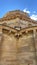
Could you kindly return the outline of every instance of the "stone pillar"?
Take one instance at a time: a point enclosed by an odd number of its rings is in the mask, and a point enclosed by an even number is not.
[[[1,50],[2,46],[2,25],[0,25],[0,65],[1,65],[1,58],[2,48]]]
[[[34,57],[35,61],[35,65],[37,65],[37,61],[36,56],[37,58],[36,53],[36,30],[33,30],[33,37],[34,41],[33,39],[34,43],[34,51],[35,59]]]

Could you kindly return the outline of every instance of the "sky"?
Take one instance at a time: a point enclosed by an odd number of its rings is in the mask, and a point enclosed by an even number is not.
[[[21,10],[28,13],[29,14],[31,19],[37,20],[37,0],[0,0],[0,18],[2,18],[7,12],[15,10]]]

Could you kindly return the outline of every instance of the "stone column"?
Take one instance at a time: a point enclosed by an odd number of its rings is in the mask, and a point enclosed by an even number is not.
[[[2,25],[0,25],[0,65],[1,65],[1,57],[2,53],[1,55],[2,51]]]
[[[33,35],[34,47],[34,52],[35,58],[34,56],[35,61],[35,65],[37,65],[36,54],[36,30],[33,30]]]

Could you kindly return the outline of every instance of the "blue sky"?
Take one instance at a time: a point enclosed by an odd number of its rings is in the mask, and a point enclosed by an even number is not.
[[[25,12],[29,13],[30,17],[34,18],[34,16],[37,21],[37,0],[0,0],[0,18],[4,16],[6,12],[7,14],[8,11],[17,10],[21,10]]]

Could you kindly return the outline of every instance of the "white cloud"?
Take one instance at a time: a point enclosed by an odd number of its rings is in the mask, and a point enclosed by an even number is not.
[[[30,18],[34,20],[37,20],[37,18],[36,11],[33,11],[33,13],[28,10],[27,9],[26,7],[23,11],[28,13],[29,15],[30,13]],[[32,15],[31,16],[31,14],[32,14]]]
[[[26,7],[23,11],[28,13],[29,14],[30,14],[30,10],[29,12]]]
[[[33,14],[29,17],[32,18],[30,19],[37,20],[37,15]]]

